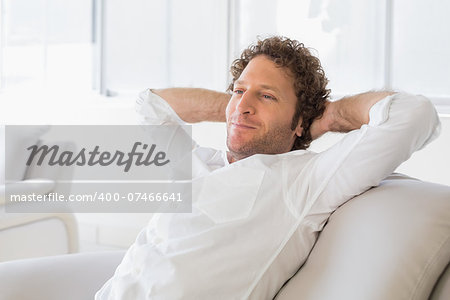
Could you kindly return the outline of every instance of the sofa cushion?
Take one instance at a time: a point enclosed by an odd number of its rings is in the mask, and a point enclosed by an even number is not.
[[[398,175],[394,175],[383,181],[380,185],[354,198],[338,209],[330,218],[305,264],[299,271],[284,287],[277,296],[277,300],[298,299],[367,299],[425,299],[429,297],[434,285],[450,260],[450,187],[429,183]]]

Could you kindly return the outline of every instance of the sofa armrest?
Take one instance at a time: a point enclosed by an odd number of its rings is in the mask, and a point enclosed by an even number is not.
[[[0,263],[0,287],[2,300],[15,300],[19,299],[24,300],[82,300],[93,299],[96,292],[113,275],[115,270],[125,253],[124,251],[111,251],[107,252],[96,252],[65,255],[32,259],[27,259]]]
[[[0,206],[0,244],[2,245],[0,249],[0,262],[13,259],[70,253],[74,253],[78,251],[78,229],[77,222],[74,215],[70,213],[4,213]]]

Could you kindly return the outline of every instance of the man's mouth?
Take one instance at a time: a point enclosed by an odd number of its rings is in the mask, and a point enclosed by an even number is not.
[[[237,128],[242,129],[257,129],[254,127],[243,123],[233,122],[232,122],[231,125]]]

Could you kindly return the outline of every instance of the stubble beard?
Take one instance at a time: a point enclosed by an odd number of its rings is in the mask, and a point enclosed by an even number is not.
[[[232,156],[235,160],[243,159],[256,154],[279,154],[289,152],[292,146],[292,138],[293,130],[291,130],[289,125],[279,125],[276,127],[271,129],[268,133],[263,136],[258,137],[254,137],[249,140],[243,144],[235,146],[231,144],[230,130],[231,129],[227,128],[227,146]]]

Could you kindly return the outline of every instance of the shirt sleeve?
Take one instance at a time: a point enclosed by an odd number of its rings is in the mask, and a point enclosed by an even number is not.
[[[142,92],[139,95],[135,105],[135,109],[138,115],[139,124],[144,125],[187,125],[187,123],[183,121],[171,107],[163,98],[158,95],[153,93],[151,89],[147,89]]]
[[[399,93],[387,97],[373,105],[369,112],[370,122],[359,129],[348,133],[341,141],[324,152],[317,154],[303,172],[307,172],[310,188],[315,196],[313,209],[315,214],[333,211],[344,202],[378,184],[395,170],[400,164],[408,159],[414,151],[421,149],[437,137],[440,131],[440,121],[432,103],[426,98],[422,96],[416,96],[404,93]]]
[[[192,138],[192,126],[182,120],[172,108],[163,98],[158,95],[153,93],[149,88],[140,93],[137,100],[136,99],[135,107],[138,117],[138,124],[142,126],[153,125],[168,125],[163,128],[155,129],[151,130],[153,133],[152,137],[156,139],[155,135],[160,136],[164,143],[175,149],[181,145],[185,145],[188,143],[192,144],[191,150],[199,147],[197,143]]]

